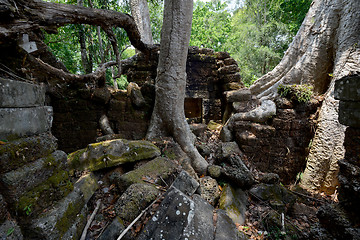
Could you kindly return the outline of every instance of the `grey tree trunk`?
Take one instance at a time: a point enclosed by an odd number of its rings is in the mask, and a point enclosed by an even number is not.
[[[92,72],[92,59],[90,54],[88,58],[88,52],[86,46],[86,39],[84,25],[80,24],[82,25],[77,26],[79,27],[79,40],[81,52],[81,59],[82,64],[85,74],[88,74]],[[77,0],[77,5],[79,6],[83,6],[83,1],[81,0]]]
[[[323,94],[325,98],[320,111],[316,133],[311,146],[306,168],[301,181],[302,186],[311,190],[322,190],[330,192],[334,190],[337,183],[337,177],[338,168],[337,161],[345,156],[343,144],[345,127],[338,122],[338,101],[333,98],[334,83],[337,79],[360,70],[360,0],[314,0],[308,13],[298,33],[281,61],[275,69],[257,80],[250,88],[251,92],[259,97],[266,97],[271,98],[277,95],[277,89],[280,84],[309,84],[313,86],[316,93]]]
[[[193,136],[187,123],[184,112],[184,104],[186,81],[186,63],[190,36],[193,7],[193,0],[187,0],[180,1],[176,0],[166,0],[164,8],[164,22],[161,35],[161,42],[159,59],[156,82],[156,97],[155,104],[150,124],[147,135],[147,139],[152,139],[167,135],[171,135],[189,157],[194,168],[199,173],[205,173],[207,169],[208,164],[193,145]]]
[[[147,44],[153,44],[152,31],[151,32],[150,15],[147,0],[130,0],[130,3],[131,13],[134,18],[135,21],[140,33],[142,41]]]

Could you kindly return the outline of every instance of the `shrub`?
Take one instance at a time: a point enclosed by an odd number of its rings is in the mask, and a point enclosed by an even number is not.
[[[281,97],[284,97],[290,100],[299,102],[299,103],[303,102],[304,103],[308,102],[313,94],[312,89],[313,89],[312,86],[306,84],[302,85],[295,85],[297,84],[291,85],[284,85],[280,84],[278,88],[278,92]]]

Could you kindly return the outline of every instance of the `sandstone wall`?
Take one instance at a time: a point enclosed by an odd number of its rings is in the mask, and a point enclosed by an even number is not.
[[[263,124],[245,121],[236,122],[234,130],[236,140],[241,149],[248,157],[251,162],[262,172],[271,172],[279,174],[281,181],[285,184],[293,183],[298,173],[304,170],[310,142],[313,136],[316,124],[314,115],[320,104],[319,100],[313,99],[308,104],[291,102],[284,98],[277,98],[275,101],[277,108],[276,115]]]
[[[141,106],[136,106],[126,92],[109,88],[103,88],[93,89],[84,87],[70,86],[61,90],[61,94],[50,94],[50,104],[54,110],[54,119],[52,132],[58,139],[59,148],[68,153],[84,147],[88,144],[94,142],[101,133],[99,125],[99,119],[104,114],[109,118],[110,124],[115,133],[126,139],[141,139],[145,137],[152,111],[155,94],[154,82],[156,77],[157,60],[157,54],[153,54],[149,59],[145,59],[142,55],[138,55],[133,63],[127,66],[123,70],[129,82],[136,82],[140,87],[146,103]],[[239,89],[243,87],[240,77],[237,62],[226,52],[215,52],[210,49],[200,49],[196,47],[190,47],[188,56],[187,69],[187,82],[186,97],[190,107],[184,110],[189,118],[193,112],[201,112],[200,117],[195,115],[192,120],[196,122],[207,122],[211,120],[220,120],[225,105],[223,97],[223,91]]]

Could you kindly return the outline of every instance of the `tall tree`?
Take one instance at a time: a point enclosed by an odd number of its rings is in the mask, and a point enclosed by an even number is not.
[[[190,36],[193,7],[193,0],[187,0],[179,1],[177,0],[166,0],[164,7],[164,17],[163,26],[161,34],[161,42],[159,60],[157,71],[156,86],[156,95],[155,104],[150,124],[147,135],[148,140],[168,135],[172,135],[179,144],[185,153],[190,157],[192,165],[197,172],[202,173],[206,172],[208,164],[193,145],[193,137],[185,118],[184,109],[184,103],[186,83],[186,63]]]
[[[142,41],[147,44],[152,44],[153,42],[151,27],[150,20],[150,15],[147,0],[130,0],[131,13],[134,18],[138,28],[140,32],[141,38]]]
[[[334,82],[342,77],[355,72],[359,72],[360,64],[360,1],[348,0],[314,0],[300,29],[280,63],[270,72],[259,79],[250,87],[251,92],[259,97],[274,98],[277,94],[277,89],[280,84],[311,84],[317,94],[324,94],[324,100],[320,112],[316,132],[311,146],[306,168],[301,183],[304,187],[314,190],[334,190],[338,168],[337,161],[342,158],[344,153],[343,142],[345,127],[338,122],[338,101],[333,98]]]

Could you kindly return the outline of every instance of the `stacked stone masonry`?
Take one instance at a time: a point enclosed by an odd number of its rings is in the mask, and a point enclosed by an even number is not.
[[[145,137],[152,111],[155,95],[154,83],[156,76],[158,54],[154,53],[147,60],[140,54],[135,57],[135,61],[123,68],[123,73],[127,76],[128,82],[135,82],[140,88],[145,101],[143,106],[136,106],[127,92],[119,90],[115,91],[109,87],[92,89],[84,87],[72,86],[62,90],[62,94],[51,94],[50,98],[54,111],[54,122],[52,132],[59,140],[59,148],[68,153],[84,147],[88,144],[96,141],[97,137],[102,136],[98,121],[104,114],[108,117],[111,127],[119,137],[129,139],[141,139]],[[215,52],[210,49],[200,49],[196,47],[190,47],[187,64],[187,82],[185,106],[185,110],[187,117],[196,122],[207,122],[211,120],[220,120],[225,107],[223,91],[236,90],[243,87],[239,73],[239,69],[235,60],[226,52]]]
[[[315,114],[320,105],[320,101],[314,98],[309,103],[298,103],[292,102],[284,98],[277,98],[275,101],[277,108],[276,115],[269,119],[264,123],[256,123],[248,121],[242,121],[236,122],[234,129],[236,140],[241,149],[247,156],[250,160],[260,171],[267,172],[277,173],[284,184],[294,183],[298,173],[304,170],[307,154],[308,156],[309,145],[314,133],[316,124],[315,119]],[[256,100],[251,100],[240,103],[236,103],[235,111],[246,111],[250,107],[256,107]]]
[[[41,86],[34,84],[6,79],[0,79],[0,127],[0,134],[1,138],[0,151],[0,234],[2,238],[11,239],[69,239],[78,238],[86,222],[86,203],[89,199],[84,198],[84,193],[79,187],[80,181],[74,184],[75,180],[70,178],[67,168],[67,156],[65,152],[57,150],[57,139],[50,133],[52,115],[52,111],[36,111],[43,108],[53,109],[44,105],[45,99],[45,89]],[[96,186],[96,182],[92,182],[91,186]],[[83,187],[84,192],[89,189]],[[25,114],[28,118],[22,118]]]

